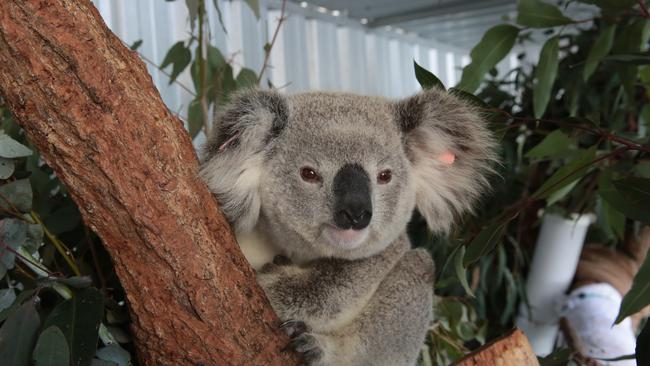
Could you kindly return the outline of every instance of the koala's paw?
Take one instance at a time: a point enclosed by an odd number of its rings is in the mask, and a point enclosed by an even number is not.
[[[312,366],[318,366],[325,365],[325,354],[323,346],[323,336],[311,333],[305,331],[298,335],[292,336],[289,345],[294,350],[302,355],[306,364]]]

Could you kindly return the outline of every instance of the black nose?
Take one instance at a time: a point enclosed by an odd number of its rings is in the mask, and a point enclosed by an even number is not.
[[[370,192],[370,181],[367,174],[363,168],[356,164],[349,164],[342,167],[334,178],[333,187],[333,191],[335,200],[334,209],[334,222],[338,228],[360,230],[368,226],[372,216],[372,206]]]

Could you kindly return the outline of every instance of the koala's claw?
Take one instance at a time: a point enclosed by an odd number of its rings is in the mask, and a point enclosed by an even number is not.
[[[289,337],[293,338],[310,331],[310,329],[305,322],[296,320],[288,320],[283,322],[279,327],[284,330]]]
[[[280,266],[291,265],[292,263],[291,259],[283,255],[276,255],[273,260],[273,264]]]
[[[290,347],[296,351],[302,354],[304,359],[308,364],[312,364],[316,363],[323,358],[323,352],[316,337],[315,336],[305,332],[293,338],[290,343]]]

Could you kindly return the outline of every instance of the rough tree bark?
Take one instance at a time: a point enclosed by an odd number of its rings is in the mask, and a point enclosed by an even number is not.
[[[89,0],[0,0],[0,93],[43,157],[69,189],[87,224],[99,235],[113,260],[116,271],[126,292],[133,321],[132,327],[141,363],[149,365],[292,365],[300,361],[295,354],[281,351],[288,339],[278,329],[277,319],[263,293],[255,283],[254,274],[239,250],[228,225],[207,188],[197,177],[197,160],[189,138],[178,119],[165,107],[143,63],[110,32]]]

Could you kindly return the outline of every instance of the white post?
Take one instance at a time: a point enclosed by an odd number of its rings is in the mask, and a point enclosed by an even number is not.
[[[552,352],[558,331],[558,302],[563,298],[573,279],[588,227],[593,220],[593,215],[589,214],[574,217],[569,219],[553,214],[546,214],[543,219],[534,254],[527,280],[526,288],[530,310],[524,303],[520,307],[516,323],[527,335],[536,354],[541,356],[545,356]]]

